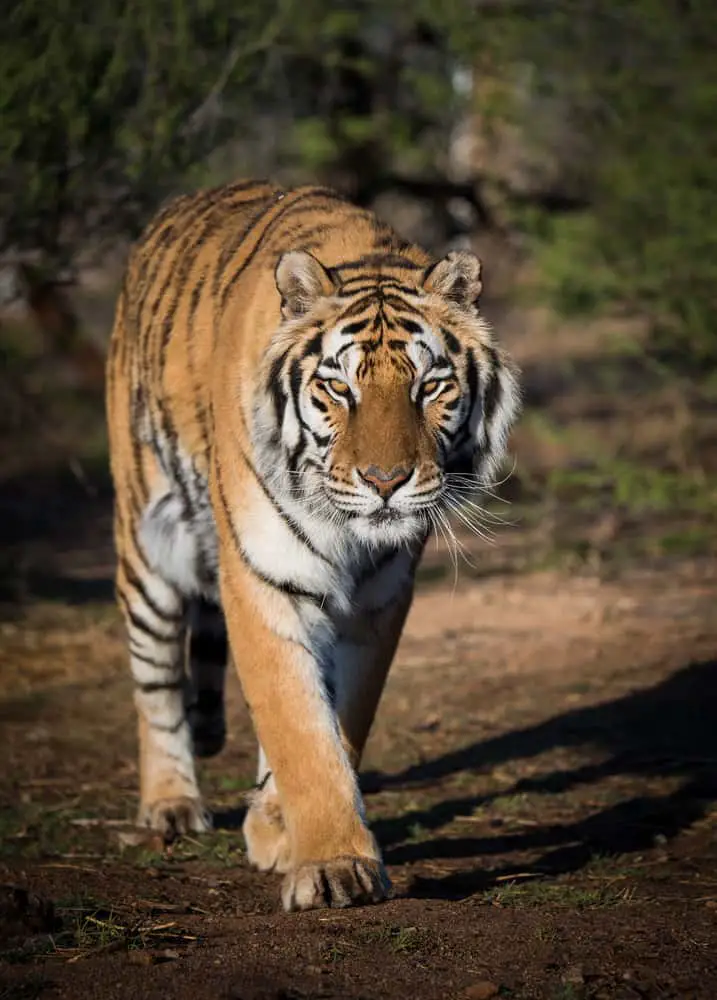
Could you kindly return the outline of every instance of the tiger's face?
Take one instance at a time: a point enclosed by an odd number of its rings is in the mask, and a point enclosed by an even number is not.
[[[270,351],[268,387],[273,403],[273,438],[280,443],[286,466],[283,482],[291,497],[301,499],[305,506],[369,545],[398,545],[424,536],[440,519],[453,484],[465,491],[468,473],[474,476],[476,486],[501,457],[508,429],[517,407],[517,389],[513,373],[493,344],[489,329],[477,312],[476,301],[480,292],[480,263],[472,253],[454,253],[431,267],[397,276],[386,270],[369,280],[365,274],[342,282],[307,252],[294,251],[284,255],[277,269],[277,285],[282,297],[283,322]]]

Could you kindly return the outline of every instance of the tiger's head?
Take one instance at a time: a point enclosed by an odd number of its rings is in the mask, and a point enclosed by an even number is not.
[[[290,251],[279,259],[275,280],[281,297],[282,321],[265,359],[265,439],[282,454],[271,476],[278,487],[305,507],[370,546],[397,545],[424,536],[456,494],[484,482],[503,455],[507,434],[519,406],[515,372],[495,345],[489,328],[478,312],[481,265],[474,253],[455,251],[427,268],[402,258],[394,265],[388,255],[374,272],[368,267],[359,272],[326,268],[307,251]]]

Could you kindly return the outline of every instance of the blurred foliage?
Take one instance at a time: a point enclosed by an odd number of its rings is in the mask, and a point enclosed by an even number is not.
[[[7,0],[0,35],[0,251],[41,250],[54,266],[69,263],[78,248],[118,235],[132,235],[165,194],[195,183],[210,154],[234,141],[239,154],[252,136],[270,149],[264,159],[275,173],[294,166],[341,186],[362,203],[405,180],[446,181],[444,188],[409,189],[421,196],[466,197],[466,186],[453,193],[449,141],[472,101],[486,131],[509,122],[526,145],[557,161],[574,159],[550,189],[516,190],[499,177],[503,214],[536,254],[545,288],[561,310],[593,311],[616,301],[652,318],[659,345],[685,361],[717,360],[715,290],[717,283],[717,6],[710,0],[557,0],[549,5],[536,0],[293,0],[94,0]],[[480,220],[491,222],[490,180],[478,166],[469,180]]]
[[[181,173],[227,132],[219,98],[230,78],[235,89],[251,78],[261,56],[279,33],[284,12],[280,5],[270,19],[261,5],[228,3],[224,0],[91,0],[11,0],[4,6],[0,39],[0,245],[14,249],[39,248],[53,261],[64,262],[86,238],[135,230],[155,202],[174,187]]]
[[[3,10],[0,56],[0,250],[41,249],[52,262],[66,263],[84,240],[135,232],[161,198],[176,188],[209,153],[234,138],[242,139],[263,127],[286,132],[283,152],[319,169],[333,163],[375,167],[398,146],[410,151],[425,117],[436,116],[437,104],[446,95],[445,72],[434,67],[424,75],[410,57],[421,37],[420,4],[395,2],[387,19],[386,7],[373,0],[349,6],[318,0],[260,0],[242,5],[224,0],[78,0],[10,0]]]
[[[536,18],[528,5],[508,5],[487,14],[486,31],[494,41],[490,58],[531,65],[535,91],[560,99],[573,126],[586,138],[585,205],[581,214],[549,218],[534,210],[521,216],[541,262],[546,287],[559,307],[569,311],[591,310],[617,301],[651,318],[656,331],[656,345],[676,361],[717,361],[717,129],[717,6],[707,0],[626,0],[622,3],[558,3]]]

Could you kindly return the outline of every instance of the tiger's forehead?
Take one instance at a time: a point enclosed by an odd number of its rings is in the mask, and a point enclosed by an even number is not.
[[[423,373],[446,357],[446,344],[424,315],[403,299],[378,291],[372,295],[366,295],[340,314],[330,325],[323,339],[322,350],[324,363],[339,370],[345,375],[361,379],[382,371],[403,373],[405,377],[412,378]]]
[[[331,331],[326,338],[322,360],[324,365],[334,368],[346,376],[360,380],[381,374],[398,375],[411,379],[426,372],[439,362],[446,360],[445,347],[434,331],[427,327],[416,332],[387,335],[381,338],[363,338],[343,335],[337,330]]]

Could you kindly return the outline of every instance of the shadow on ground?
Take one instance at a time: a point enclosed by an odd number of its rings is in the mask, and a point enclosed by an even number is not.
[[[3,482],[0,499],[0,602],[25,603],[40,600],[59,601],[72,606],[113,600],[111,541],[112,493],[108,470],[103,463],[101,467],[84,469],[79,464],[39,473],[28,473]],[[101,565],[101,570],[72,575],[69,567],[78,565]]]
[[[539,826],[523,832],[484,837],[436,838],[402,844],[415,826],[434,831],[490,802],[492,795],[473,795],[441,801],[435,805],[376,822],[373,829],[385,849],[386,862],[394,865],[434,859],[482,859],[524,851],[544,851],[531,870],[553,876],[576,871],[600,854],[621,854],[655,847],[655,838],[671,838],[704,816],[717,796],[717,661],[689,664],[659,685],[599,705],[566,712],[541,724],[468,746],[393,775],[373,773],[364,775],[364,786],[371,791],[432,785],[459,772],[476,772],[510,762],[534,757],[557,748],[586,748],[609,756],[600,762],[520,780],[500,795],[557,794],[616,775],[680,779],[679,787],[662,796],[639,795],[596,812],[586,819],[566,824]],[[418,879],[408,894],[442,898],[463,898],[492,886],[498,878],[517,873],[517,868],[486,871],[477,865],[443,877]]]

